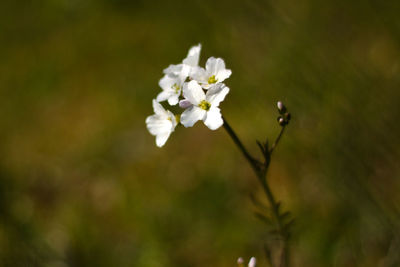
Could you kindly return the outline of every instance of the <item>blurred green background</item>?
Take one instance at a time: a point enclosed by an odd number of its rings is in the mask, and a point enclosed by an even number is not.
[[[221,106],[224,115],[253,154],[258,153],[255,140],[273,139],[278,133],[275,102],[282,99],[294,117],[273,158],[269,178],[274,193],[296,217],[291,249],[292,266],[399,266],[400,235],[399,220],[400,204],[399,158],[400,150],[400,2],[396,0],[337,1],[331,0],[279,1],[275,0],[221,1],[70,0],[16,1],[0,1],[0,266],[235,266],[236,258],[256,256],[261,266],[266,266],[261,244],[268,238],[264,225],[254,217],[249,193],[262,195],[255,177],[247,163],[222,128],[213,132],[200,123],[189,129],[177,128],[163,148],[156,148],[153,137],[147,132],[144,121],[152,112],[151,101],[159,92],[158,82],[164,68],[183,59],[191,45],[202,43],[201,65],[211,56],[222,57],[233,73],[227,84],[232,90]]]

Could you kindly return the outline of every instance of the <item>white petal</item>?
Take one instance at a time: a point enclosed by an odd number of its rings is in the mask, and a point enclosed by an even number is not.
[[[147,128],[152,135],[156,136],[156,144],[160,147],[164,145],[169,136],[174,130],[177,123],[175,118],[173,114],[169,111],[166,111],[166,115],[165,116],[159,115],[153,115],[146,118],[146,122]]]
[[[224,81],[225,79],[229,78],[232,73],[232,71],[227,69],[225,69],[218,71],[218,72],[216,76],[216,78],[219,83]]]
[[[254,257],[252,257],[249,262],[248,267],[255,267],[256,265],[256,258]]]
[[[157,135],[173,131],[173,128],[172,121],[169,120],[165,118],[163,118],[158,115],[153,115],[146,118],[146,122],[147,128],[152,135]]]
[[[153,100],[153,109],[155,113],[155,114],[160,115],[166,116],[167,114],[166,110],[163,107],[163,106],[154,99]]]
[[[225,63],[223,59],[221,58],[217,58],[216,60],[215,69],[216,73],[217,73],[222,70],[225,70]]]
[[[205,84],[201,84],[201,85],[204,90],[208,90],[209,88],[213,87],[214,84],[203,83]]]
[[[185,64],[194,67],[194,66],[198,66],[199,59],[200,55],[201,48],[201,44],[199,44],[199,45],[191,47],[186,58],[183,60],[183,64]]]
[[[169,137],[171,132],[166,132],[168,133],[164,133],[156,136],[156,144],[158,147],[162,147],[166,142]]]
[[[218,107],[221,101],[223,101],[225,97],[229,92],[230,89],[224,84],[221,83],[213,85],[207,92],[206,96],[206,100],[209,102],[210,102],[213,107]]]
[[[211,57],[207,59],[206,64],[206,69],[209,74],[215,73],[216,60],[218,60],[215,57]]]
[[[167,110],[169,121],[170,119],[172,123],[171,132],[173,132],[178,123],[174,114],[168,110]]]
[[[186,127],[191,127],[198,121],[203,119],[206,113],[206,111],[196,106],[191,106],[191,107],[187,109],[181,114],[181,119],[180,117],[181,124],[185,126]]]
[[[192,67],[188,65],[183,65],[181,72],[178,75],[179,79],[181,80],[180,83],[180,84],[184,84],[183,83],[189,75],[192,69]]]
[[[205,94],[203,90],[199,84],[195,81],[193,80],[188,83],[185,83],[183,87],[183,93],[184,97],[188,100],[194,105],[198,105],[201,101],[205,99]]]
[[[178,104],[179,100],[179,98],[180,92],[176,93],[174,92],[168,99],[168,103],[172,106]]]
[[[216,108],[211,108],[206,114],[206,116],[204,122],[204,123],[209,129],[214,130],[218,129],[219,127],[223,125],[223,122],[222,117],[220,111],[220,109],[215,107]]]
[[[210,57],[207,61],[206,64],[206,68],[207,72],[211,74],[211,75],[215,75],[220,71],[225,69],[225,63],[223,59],[219,58]]]
[[[200,67],[195,67],[193,68],[192,68],[189,76],[200,84],[209,82],[208,81],[208,79],[207,74],[205,69]]]
[[[163,91],[161,92],[157,95],[156,100],[157,102],[161,102],[166,100],[170,98],[173,93],[173,91]]]
[[[159,86],[164,90],[170,90],[174,84],[179,84],[180,81],[178,77],[176,76],[175,76],[166,75],[161,78],[159,82]]]
[[[180,74],[182,70],[183,66],[183,64],[173,65],[172,63],[170,66],[163,70],[164,74],[169,75],[175,75],[175,76]]]

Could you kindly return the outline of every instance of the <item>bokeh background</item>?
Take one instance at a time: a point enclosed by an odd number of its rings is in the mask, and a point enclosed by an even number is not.
[[[266,266],[262,245],[268,237],[264,224],[254,217],[250,194],[262,195],[255,177],[247,163],[222,128],[213,133],[201,123],[190,129],[178,128],[163,148],[157,148],[144,123],[145,117],[152,114],[151,100],[159,93],[158,81],[164,68],[183,59],[191,45],[202,43],[201,65],[211,56],[223,57],[233,74],[227,83],[232,90],[221,106],[224,115],[252,153],[257,154],[256,139],[275,138],[279,131],[275,104],[278,99],[285,102],[294,117],[274,156],[268,179],[276,196],[296,219],[291,246],[291,266],[399,266],[400,158],[400,2],[396,0],[337,1],[333,0],[278,1],[274,0],[223,1],[69,0],[17,1],[0,1],[0,266],[167,266],[235,266],[237,257],[257,256],[260,266]]]

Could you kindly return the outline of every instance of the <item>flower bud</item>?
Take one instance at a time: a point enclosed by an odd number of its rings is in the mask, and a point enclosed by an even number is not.
[[[284,126],[287,125],[287,121],[281,116],[280,115],[277,119],[278,122],[280,126]]]
[[[240,267],[244,266],[244,261],[242,257],[239,257],[237,261],[238,266]]]
[[[291,114],[289,113],[285,113],[284,116],[288,124],[288,122],[289,122],[291,118]]]
[[[277,107],[280,114],[282,114],[286,112],[286,108],[282,102],[280,101],[277,102]]]
[[[185,109],[191,106],[192,105],[191,102],[185,99],[180,101],[179,102],[179,106],[184,109]]]
[[[282,116],[279,116],[277,119],[277,120],[280,126],[281,124],[281,126],[285,125],[285,121]]]

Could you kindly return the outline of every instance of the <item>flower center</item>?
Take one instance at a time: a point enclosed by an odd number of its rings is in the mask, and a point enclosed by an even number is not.
[[[205,100],[202,100],[198,106],[202,109],[207,111],[211,108],[211,104]]]
[[[213,84],[217,82],[219,80],[215,78],[215,75],[211,75],[213,76],[209,77],[208,82],[209,84]]]
[[[180,86],[175,83],[171,88],[176,91],[174,92],[177,94],[179,92],[180,88]]]

